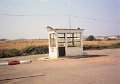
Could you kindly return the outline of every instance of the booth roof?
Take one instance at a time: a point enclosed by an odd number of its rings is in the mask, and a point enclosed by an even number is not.
[[[53,29],[56,30],[86,30],[84,29],[66,29],[60,28],[62,29]]]

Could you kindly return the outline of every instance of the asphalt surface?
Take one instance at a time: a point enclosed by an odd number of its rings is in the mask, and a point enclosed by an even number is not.
[[[120,84],[120,48],[116,49],[111,49],[97,50],[93,50],[83,51],[85,52],[85,56],[79,57],[67,57],[57,60],[38,60],[40,61],[34,60],[32,63],[28,64],[11,65],[5,66],[0,66],[0,84]],[[17,58],[12,58],[8,60],[16,59]],[[1,59],[2,61],[7,59]],[[20,56],[19,61],[21,58],[21,57]],[[29,58],[28,56],[27,60]],[[33,57],[32,57],[33,59],[35,58]],[[26,59],[24,58],[22,58],[22,59]]]

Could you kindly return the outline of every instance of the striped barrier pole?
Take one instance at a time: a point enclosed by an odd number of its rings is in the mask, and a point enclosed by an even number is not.
[[[23,64],[27,64],[32,62],[32,60],[24,60],[22,61],[15,61],[3,62],[0,63],[0,66],[5,65],[12,65]]]
[[[7,65],[8,65],[8,62],[0,62],[0,66],[4,65],[2,66]]]

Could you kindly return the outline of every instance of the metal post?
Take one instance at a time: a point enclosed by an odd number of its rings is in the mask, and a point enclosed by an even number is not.
[[[71,30],[71,15],[69,15],[69,27]]]

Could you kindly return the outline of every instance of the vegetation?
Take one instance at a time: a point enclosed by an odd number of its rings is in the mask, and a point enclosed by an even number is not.
[[[31,44],[31,40],[24,40],[20,41],[22,40],[18,40],[16,41],[0,41],[0,58],[12,57],[16,56],[20,56],[33,55],[40,54],[44,54],[48,53],[48,41],[46,40],[32,40],[32,42]],[[106,49],[115,48],[120,48],[120,40],[112,40],[108,41],[85,41],[83,42],[84,46],[84,48],[83,46],[84,50],[99,49],[103,49],[108,48]]]
[[[31,47],[24,48],[22,51],[22,55],[25,55],[23,54],[27,55],[31,55],[40,54],[44,54],[48,53],[48,46],[29,46]]]
[[[29,39],[27,40],[21,39],[23,40],[12,40],[0,41],[0,49],[13,49],[13,48],[17,49],[21,49],[31,46],[48,46],[48,40],[46,39],[41,40],[37,39],[33,40]]]
[[[86,40],[87,41],[94,41],[95,39],[96,38],[92,35],[91,35],[87,37]]]
[[[0,52],[0,58],[12,57],[16,56],[20,56],[33,55],[40,54],[44,54],[48,53],[48,46],[29,46],[31,47],[27,47],[23,49],[1,49]]]
[[[86,50],[101,49],[107,49],[120,48],[120,43],[113,43],[115,44],[107,45],[84,45],[83,49]]]
[[[0,50],[0,58],[12,57],[17,56],[21,56],[21,50],[15,49],[4,49]]]

